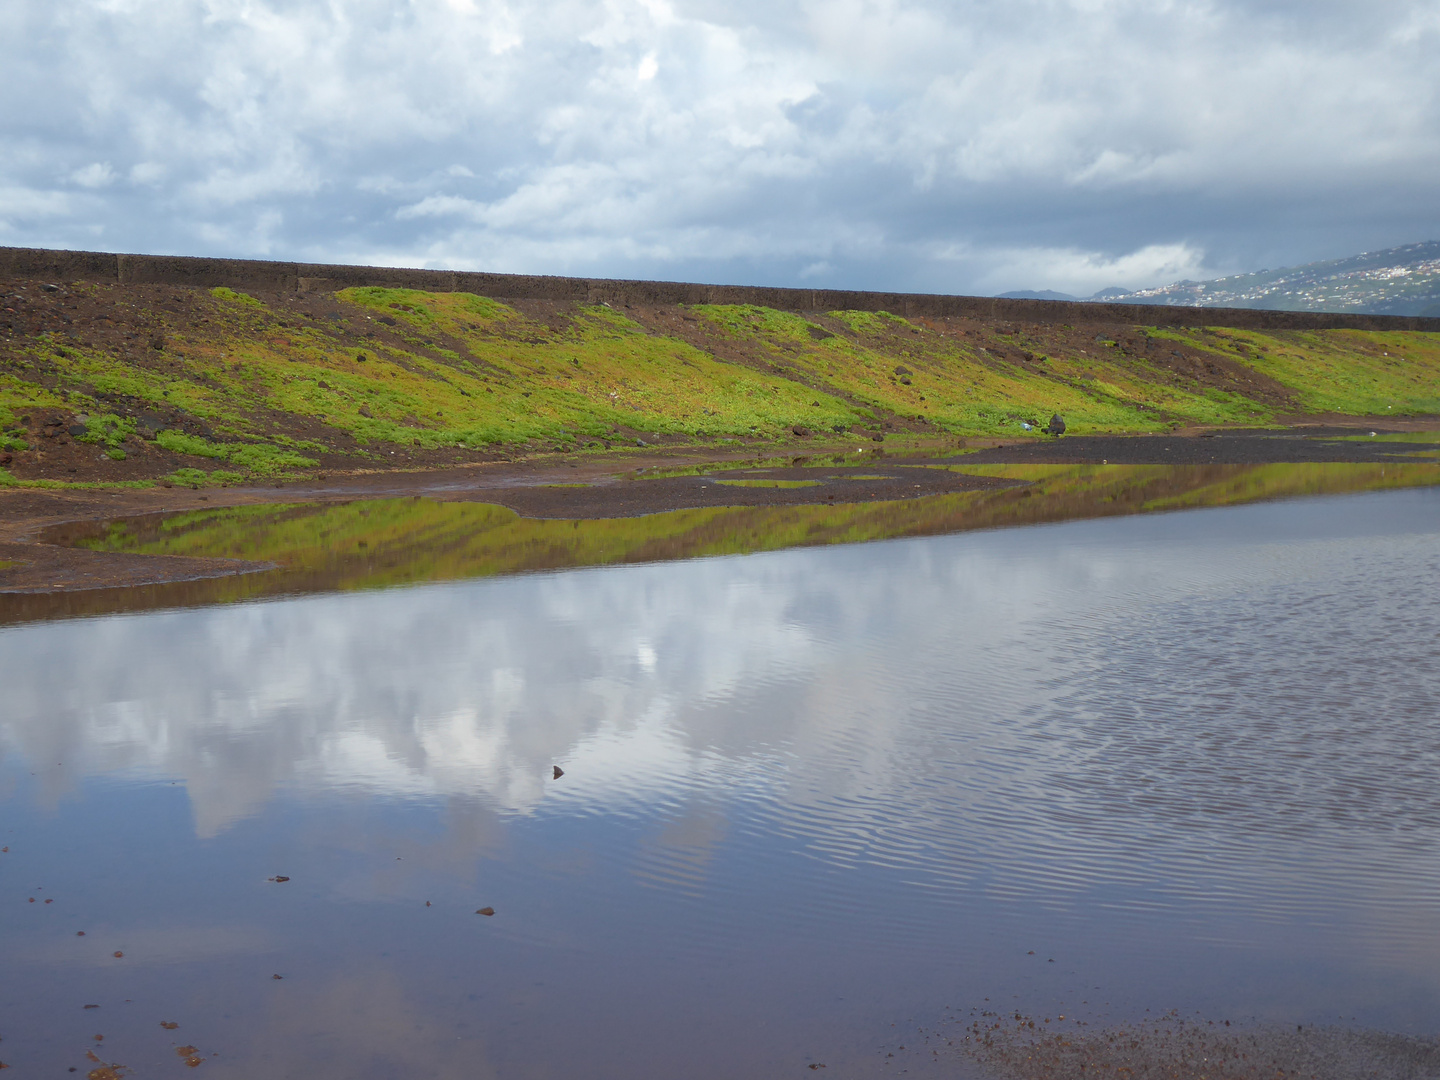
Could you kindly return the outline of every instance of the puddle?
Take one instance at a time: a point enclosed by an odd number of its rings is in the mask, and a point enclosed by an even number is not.
[[[1213,470],[1028,468],[1035,485],[896,504],[764,508],[599,522],[528,521],[491,506],[420,501],[254,508],[114,523],[84,540],[116,550],[270,558],[314,594],[0,627],[0,1056],[17,1074],[163,1075],[199,1058],[202,1076],[438,1077],[1037,1076],[1039,1064],[1168,1077],[1195,1047],[1308,1070],[1425,1066],[1440,1013],[1440,664],[1440,490],[1432,487],[1256,502],[1399,480],[1395,465]],[[981,1054],[963,1048],[982,1020],[998,1024]],[[1149,1032],[1151,1053],[1094,1033]]]

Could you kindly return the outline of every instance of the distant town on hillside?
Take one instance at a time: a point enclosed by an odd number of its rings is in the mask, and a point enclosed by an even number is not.
[[[1365,313],[1395,315],[1440,316],[1440,242],[1430,241],[1339,259],[1274,270],[1265,270],[1199,282],[1186,280],[1160,287],[1131,291],[1111,287],[1086,298],[1052,291],[1018,291],[1001,294],[1006,297],[1187,306]]]

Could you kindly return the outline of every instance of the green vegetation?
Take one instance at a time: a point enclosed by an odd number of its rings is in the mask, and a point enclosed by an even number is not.
[[[265,444],[245,443],[217,444],[196,436],[192,436],[176,431],[161,431],[154,440],[162,448],[176,452],[201,457],[227,460],[257,475],[272,475],[293,469],[316,465],[317,461],[289,450]]]
[[[247,294],[235,291],[227,287],[218,287],[210,290],[210,294],[217,299],[256,308],[264,309],[266,305],[261,301]]]
[[[844,438],[1036,437],[1053,412],[1064,416],[1069,433],[1154,432],[1190,425],[1265,425],[1286,414],[1337,412],[1382,417],[1440,413],[1440,335],[1407,332],[1172,330],[1116,327],[1108,335],[1051,325],[1002,326],[971,320],[912,320],[881,312],[838,311],[807,316],[754,306],[714,305],[621,312],[601,304],[531,309],[469,294],[361,287],[318,298],[258,299],[236,291],[74,285],[64,299],[68,329],[36,329],[0,343],[0,448],[33,452],[45,416],[85,425],[82,440],[150,479],[185,469],[245,478],[297,475],[313,469],[449,463],[482,454],[614,449],[642,442],[781,445]]]

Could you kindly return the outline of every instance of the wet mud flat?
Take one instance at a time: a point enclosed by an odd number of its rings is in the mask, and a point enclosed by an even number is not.
[[[1004,1015],[988,1009],[973,1009],[963,1016],[952,1016],[931,1030],[919,1029],[900,1061],[930,1057],[929,1065],[950,1063],[993,1080],[1078,1080],[1085,1077],[1123,1077],[1127,1080],[1248,1080],[1290,1078],[1316,1080],[1423,1080],[1440,1074],[1440,1038],[1322,1025],[1278,1026],[1181,1016],[1177,1010],[1121,1024],[1087,1020],[1058,1013],[1043,1017],[1014,1012]]]
[[[1440,460],[1440,417],[1396,422],[1347,418],[1339,422],[1264,430],[1242,429],[1205,431],[1197,434],[1065,437],[980,449],[966,461],[1016,463],[1213,464],[1247,464],[1404,461],[1427,455]]]

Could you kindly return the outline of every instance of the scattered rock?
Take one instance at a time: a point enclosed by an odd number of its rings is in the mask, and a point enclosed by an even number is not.
[[[913,375],[913,371],[904,365],[899,365],[894,368],[894,374],[903,377]]]
[[[59,286],[54,284],[46,283],[41,286],[43,291],[52,293],[59,291]]]
[[[367,406],[362,405],[358,410],[359,415],[366,418],[371,418],[373,414],[372,413]]]
[[[82,424],[75,424],[69,426],[67,430],[69,435],[77,438],[85,435],[88,429],[86,425]]]
[[[1048,427],[1045,430],[1053,436],[1058,436],[1064,434],[1066,427],[1065,420],[1058,414],[1053,414]]]
[[[871,436],[872,441],[879,442],[883,442],[885,437],[882,433],[876,433]]]
[[[804,425],[796,424],[791,429],[793,434],[798,437],[808,437],[812,432]]]

